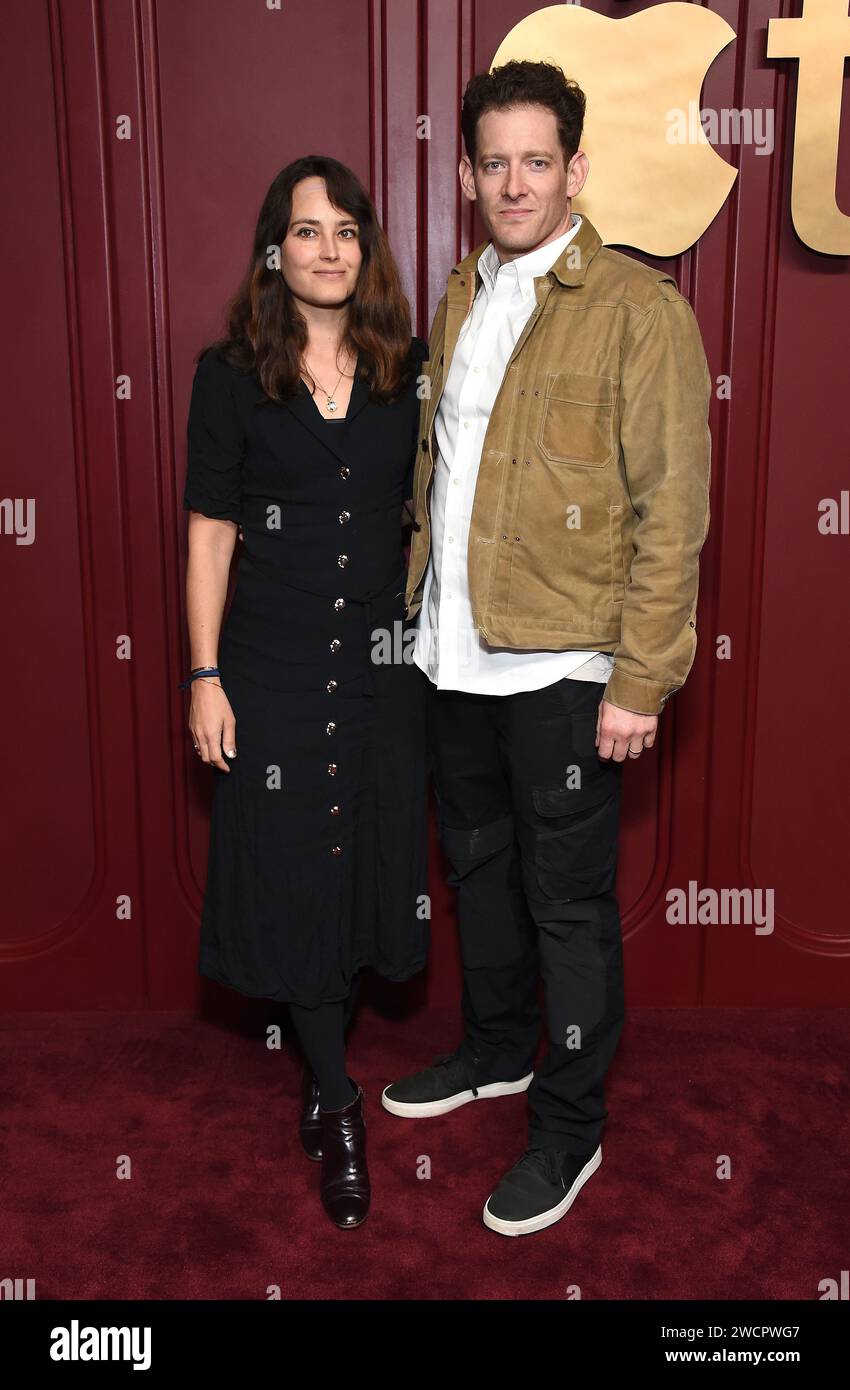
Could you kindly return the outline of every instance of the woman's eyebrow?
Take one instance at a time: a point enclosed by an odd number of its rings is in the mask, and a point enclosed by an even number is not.
[[[294,219],[290,225],[293,226],[303,224],[317,226],[321,225],[320,219],[308,218],[301,218],[299,219]],[[338,219],[336,226],[351,225],[357,225],[356,219],[350,217]]]

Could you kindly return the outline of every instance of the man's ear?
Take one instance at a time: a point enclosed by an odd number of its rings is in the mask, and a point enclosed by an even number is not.
[[[589,161],[584,151],[578,150],[569,162],[567,170],[567,197],[572,198],[577,197],[585,183],[589,172]]]
[[[464,155],[461,159],[458,170],[460,182],[464,193],[468,200],[473,202],[476,201],[476,195],[473,171],[471,163],[467,155]]]

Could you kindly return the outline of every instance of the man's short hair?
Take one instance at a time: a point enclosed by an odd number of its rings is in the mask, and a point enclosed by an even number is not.
[[[563,151],[565,167],[579,148],[583,126],[586,102],[585,94],[576,82],[566,78],[562,69],[554,63],[512,60],[489,72],[476,75],[469,81],[464,94],[461,119],[461,127],[466,152],[474,169],[476,163],[478,119],[487,111],[531,104],[545,107],[555,115],[560,143]]]

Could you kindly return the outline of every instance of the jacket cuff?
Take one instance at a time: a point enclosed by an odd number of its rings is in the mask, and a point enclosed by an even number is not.
[[[678,687],[629,675],[615,666],[604,691],[603,698],[612,704],[635,713],[647,715],[656,715],[660,713],[664,703]]]

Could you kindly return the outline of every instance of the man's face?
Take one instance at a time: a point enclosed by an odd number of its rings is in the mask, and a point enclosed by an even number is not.
[[[512,260],[557,238],[569,228],[571,217],[571,199],[579,193],[587,176],[588,158],[579,150],[565,167],[554,112],[539,105],[526,105],[485,112],[478,120],[476,166],[474,170],[465,155],[458,170],[466,197],[475,202],[501,262]]]

